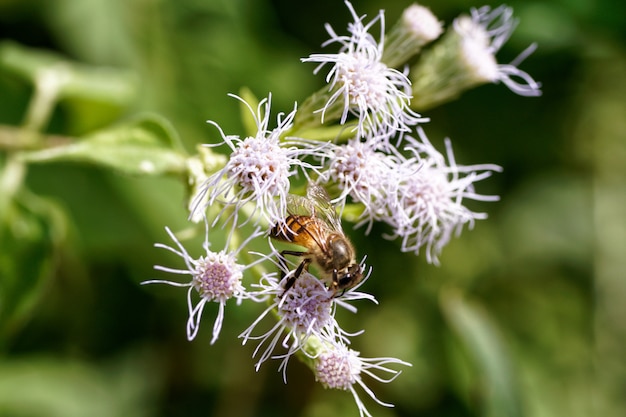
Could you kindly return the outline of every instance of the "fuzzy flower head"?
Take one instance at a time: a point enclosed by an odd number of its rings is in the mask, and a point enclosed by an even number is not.
[[[316,380],[329,389],[349,390],[352,394],[358,407],[360,416],[371,416],[359,396],[355,388],[358,384],[372,399],[382,406],[393,407],[393,404],[386,403],[379,400],[374,393],[363,381],[362,375],[366,375],[380,382],[388,383],[394,380],[401,372],[384,366],[388,364],[412,366],[408,363],[394,358],[374,358],[370,359],[360,357],[358,352],[348,348],[342,344],[331,345],[327,344],[320,354],[314,360],[314,371]],[[385,374],[390,376],[385,377],[378,374]]]
[[[428,262],[438,264],[438,255],[454,233],[459,234],[466,223],[472,227],[475,220],[486,218],[486,214],[473,212],[462,204],[464,198],[483,201],[497,201],[499,196],[486,196],[477,194],[474,190],[473,183],[489,177],[494,171],[502,171],[499,166],[489,164],[466,166],[456,165],[449,140],[446,140],[448,162],[431,144],[422,130],[418,129],[420,140],[408,138],[410,143],[407,149],[414,153],[416,157],[407,159],[397,172],[397,198],[394,212],[387,220],[394,228],[394,236],[402,239],[402,251],[419,253],[422,247],[426,247],[426,257]]]
[[[217,253],[209,251],[206,256],[198,258],[196,262],[195,274],[193,275],[192,282],[193,287],[204,300],[222,303],[238,294],[242,292],[243,288],[241,282],[243,276],[242,271],[242,266],[236,263],[234,258],[231,254],[221,251]]]
[[[325,388],[344,390],[348,390],[357,382],[362,370],[362,364],[359,359],[358,353],[348,349],[335,348],[324,352],[317,357],[315,363],[315,372],[316,380],[322,384]]]
[[[496,64],[495,55],[510,37],[517,24],[517,20],[513,18],[513,10],[503,5],[493,10],[488,6],[484,6],[478,9],[471,9],[471,18],[461,16],[453,22],[454,30],[462,37],[462,45],[461,52],[467,61],[468,66],[475,68],[476,77],[482,77],[487,82],[502,82],[512,91],[523,96],[536,96],[541,95],[540,84],[534,81],[532,77],[515,66],[533,52],[536,46],[532,45],[526,50],[511,64]]]
[[[260,356],[255,368],[258,370],[263,362],[272,357],[284,359],[281,367],[284,371],[289,357],[301,349],[309,337],[313,335],[324,340],[332,340],[339,331],[339,327],[334,318],[333,297],[333,292],[327,289],[321,281],[308,272],[304,272],[296,280],[293,286],[286,292],[282,283],[290,277],[279,280],[272,276],[265,276],[259,284],[260,290],[257,294],[257,298],[268,298],[272,301],[269,306],[255,321],[249,328],[240,335],[244,344],[249,340],[261,340],[254,352],[253,357]],[[255,329],[264,318],[272,312],[279,318],[277,323],[264,334],[257,336],[251,335]],[[279,343],[288,351],[283,355],[275,355],[274,352]]]
[[[345,124],[350,113],[358,119],[356,130],[359,137],[378,137],[386,139],[398,132],[407,132],[417,123],[427,121],[409,108],[411,97],[410,82],[405,74],[382,63],[384,39],[384,17],[382,9],[377,17],[364,26],[363,17],[359,17],[350,3],[346,1],[347,6],[355,21],[348,25],[349,36],[338,36],[329,24],[325,26],[331,38],[323,46],[338,42],[341,46],[338,54],[313,54],[301,61],[306,62],[316,62],[321,64],[315,69],[316,74],[324,65],[332,65],[326,79],[329,84],[329,97],[325,105],[320,110],[322,119],[339,119],[341,124]],[[381,23],[380,43],[367,31],[377,22]]]
[[[303,279],[297,279],[292,288],[284,293],[280,300],[276,298],[278,315],[284,320],[285,326],[292,329],[296,334],[305,335],[310,332],[319,333],[323,328],[331,323],[332,319],[332,302],[333,294],[325,288],[323,284],[311,274],[306,273],[301,278]]]
[[[464,91],[486,83],[504,83],[511,91],[523,96],[541,96],[540,85],[528,74],[516,67],[535,50],[536,45],[532,45],[524,51],[511,64],[498,64],[495,55],[510,37],[517,24],[511,8],[502,6],[492,10],[488,5],[477,9],[471,9],[471,16],[463,15],[455,19],[452,26],[441,39],[429,50],[425,52],[418,62],[411,70],[410,75],[414,98],[411,104],[416,109],[427,109],[456,98]]]
[[[339,295],[325,286],[324,282],[306,270],[302,271],[289,289],[285,290],[286,285],[293,277],[295,270],[291,270],[281,280],[270,274],[264,275],[259,284],[253,285],[259,289],[251,294],[256,298],[268,300],[268,307],[240,336],[244,344],[251,340],[259,341],[252,357],[260,357],[255,366],[258,371],[263,362],[271,358],[283,359],[279,369],[283,371],[283,376],[286,382],[286,369],[289,358],[299,352],[309,356],[307,347],[310,339],[331,343],[338,341],[347,343],[347,337],[352,335],[341,328],[335,318],[337,305],[354,313],[357,309],[349,302],[364,299],[376,302],[372,295],[356,291],[369,278],[369,272],[357,286]],[[277,318],[277,322],[263,334],[252,335],[266,316],[272,315]],[[284,349],[284,353],[275,353],[279,345]],[[280,269],[287,268],[284,264],[278,262]]]
[[[197,335],[205,305],[211,301],[219,304],[217,317],[214,323],[211,344],[215,342],[219,335],[223,321],[225,304],[229,299],[234,298],[240,303],[242,299],[250,298],[242,283],[243,271],[252,265],[242,265],[237,262],[237,257],[241,249],[253,238],[262,234],[258,229],[237,249],[233,251],[222,250],[217,253],[209,249],[207,232],[204,244],[205,255],[196,258],[192,257],[170,229],[166,228],[167,233],[175,243],[176,248],[159,243],[154,246],[173,252],[184,260],[187,269],[177,269],[156,265],[155,269],[174,274],[191,276],[190,282],[181,282],[165,280],[153,280],[145,281],[141,284],[163,283],[179,287],[188,287],[187,298],[189,313],[187,324],[187,338],[192,341]],[[194,294],[199,297],[199,301],[194,301]]]
[[[395,187],[395,178],[393,174],[397,162],[394,156],[377,149],[376,145],[370,141],[360,141],[355,138],[344,144],[335,146],[330,153],[327,171],[322,174],[321,181],[333,184],[343,192],[337,199],[340,206],[344,205],[348,196],[355,202],[363,204],[364,210],[360,217],[367,219],[370,225],[374,221],[383,219],[388,214],[386,198],[390,189]]]
[[[296,109],[287,115],[279,114],[277,127],[271,130],[268,128],[270,116],[271,96],[261,101],[256,112],[242,98],[232,95],[246,105],[254,118],[257,129],[256,135],[242,139],[235,135],[225,135],[217,123],[209,122],[218,128],[225,144],[232,150],[228,160],[222,168],[206,179],[192,202],[192,212],[202,211],[216,203],[234,209],[232,214],[237,220],[237,211],[250,202],[254,208],[250,218],[261,214],[271,225],[282,219],[286,210],[286,202],[290,187],[289,177],[297,174],[297,168],[316,170],[314,166],[303,160],[306,156],[318,156],[323,155],[324,144],[317,143],[296,139],[284,141],[282,137],[292,124]]]
[[[433,14],[428,8],[414,3],[405,9],[402,14],[401,21],[409,31],[413,34],[415,41],[421,44],[420,46],[436,39],[443,31],[442,24]]]

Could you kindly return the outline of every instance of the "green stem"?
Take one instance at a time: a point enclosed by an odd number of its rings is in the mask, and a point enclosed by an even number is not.
[[[33,132],[40,132],[44,130],[50,119],[53,110],[58,98],[60,89],[64,82],[64,72],[58,68],[54,68],[40,72],[36,77],[34,94],[29,104],[23,125],[26,131]]]
[[[0,149],[10,152],[25,150],[41,149],[44,142],[46,148],[51,148],[68,144],[74,142],[75,138],[59,135],[43,135],[37,132],[28,131],[23,128],[6,125],[0,125]]]
[[[26,172],[26,165],[14,155],[9,155],[6,159],[2,171],[0,171],[0,222],[3,222],[6,218],[11,202],[22,186]],[[0,233],[4,229],[0,226]]]

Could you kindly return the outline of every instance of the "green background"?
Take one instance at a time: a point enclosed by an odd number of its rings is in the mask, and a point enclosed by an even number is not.
[[[540,48],[520,66],[543,84],[543,97],[518,97],[501,85],[488,85],[466,93],[460,99],[423,113],[433,121],[424,127],[432,142],[442,150],[443,137],[451,137],[458,164],[496,163],[505,171],[477,185],[479,193],[501,195],[498,203],[467,202],[470,208],[490,214],[444,248],[439,267],[427,264],[422,257],[399,253],[399,243],[380,238],[387,229],[377,225],[369,236],[347,226],[360,254],[366,254],[375,271],[364,289],[377,297],[380,305],[360,304],[358,314],[340,313],[340,321],[348,330],[366,329],[352,345],[365,357],[394,356],[414,364],[390,385],[367,381],[381,400],[396,404],[393,410],[378,406],[360,392],[371,414],[378,416],[617,416],[626,414],[626,281],[626,42],[626,5],[616,0],[509,1],[521,24],[497,57],[502,64],[508,62],[535,40]],[[350,393],[324,390],[301,363],[291,361],[285,386],[274,361],[254,372],[251,345],[241,346],[237,337],[262,310],[257,304],[227,305],[225,325],[217,344],[209,346],[213,306],[208,305],[198,338],[187,343],[185,290],[162,286],[139,286],[142,280],[169,277],[151,268],[155,264],[174,266],[178,260],[152,244],[167,241],[164,225],[176,230],[186,227],[185,188],[176,176],[145,177],[115,173],[83,163],[31,164],[25,180],[34,200],[19,222],[13,222],[15,240],[1,239],[3,273],[0,277],[0,416],[345,416],[358,414]],[[167,118],[191,153],[197,144],[218,142],[218,132],[204,121],[216,120],[228,134],[243,134],[236,101],[226,96],[246,86],[261,98],[272,92],[274,112],[287,111],[322,85],[323,77],[312,75],[313,66],[298,59],[322,51],[326,21],[342,34],[350,18],[341,1],[95,0],[0,0],[0,40],[57,53],[79,63],[111,70],[131,92],[127,96],[86,84],[84,93],[61,100],[46,131],[51,134],[81,136],[149,110]],[[0,123],[3,128],[22,124],[33,86],[5,65],[0,68]],[[383,6],[390,27],[410,1],[354,1],[358,13],[373,16]],[[456,15],[483,4],[458,0],[423,2],[448,25]]]

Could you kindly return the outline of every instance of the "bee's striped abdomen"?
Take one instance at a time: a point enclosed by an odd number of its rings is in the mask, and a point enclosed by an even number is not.
[[[308,216],[289,215],[285,220],[285,221],[278,224],[272,228],[271,235],[276,239],[288,242],[293,242],[295,237],[300,233],[302,233],[308,223]]]

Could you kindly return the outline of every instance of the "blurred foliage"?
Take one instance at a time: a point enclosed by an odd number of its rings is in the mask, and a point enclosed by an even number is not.
[[[186,228],[185,189],[176,176],[186,149],[218,140],[218,133],[203,121],[216,119],[226,132],[243,132],[236,101],[226,96],[247,86],[258,98],[272,92],[275,110],[288,111],[323,83],[298,59],[319,50],[326,36],[322,24],[344,27],[349,16],[341,2],[238,1],[0,0],[0,147],[10,150],[8,138],[18,126],[45,127],[44,133],[63,144],[70,136],[83,138],[52,153],[33,150],[27,172],[8,155],[0,160],[0,416],[300,416],[355,415],[356,408],[349,393],[326,391],[316,384],[309,370],[292,360],[286,386],[271,363],[254,373],[250,346],[239,347],[237,336],[259,312],[254,307],[228,308],[223,333],[213,347],[206,326],[192,344],[185,339],[186,306],[183,294],[170,288],[138,286],[140,281],[156,277],[152,264],[169,265],[152,243],[167,240],[163,227]],[[371,384],[378,397],[397,406],[388,410],[365,401],[372,414],[382,416],[617,416],[626,413],[625,257],[626,239],[626,3],[609,0],[555,0],[547,2],[509,1],[520,20],[518,29],[499,55],[501,63],[513,59],[526,45],[537,40],[540,48],[521,66],[543,84],[544,96],[530,99],[514,95],[503,86],[484,86],[429,112],[428,136],[436,145],[451,136],[459,164],[498,163],[505,172],[479,184],[482,194],[500,194],[501,202],[475,205],[490,216],[445,247],[439,268],[398,250],[398,244],[377,238],[385,230],[377,226],[366,239],[359,228],[350,234],[375,271],[365,290],[376,295],[381,305],[361,305],[358,314],[340,317],[348,330],[367,329],[355,347],[366,356],[395,356],[414,364],[390,385]],[[102,143],[116,143],[120,152],[148,151],[160,164],[118,166],[115,154],[92,153]],[[424,1],[444,22],[480,4],[462,0]],[[391,23],[410,2],[381,2],[355,1],[358,12],[371,16],[383,6]],[[41,115],[33,102],[45,102],[51,92],[36,83],[41,68],[52,69],[54,112]],[[85,164],[85,152],[97,156],[98,167]],[[147,171],[174,175],[150,178],[140,175]],[[26,145],[39,139],[35,134],[22,137]],[[117,168],[124,174],[108,173],[106,166]]]

